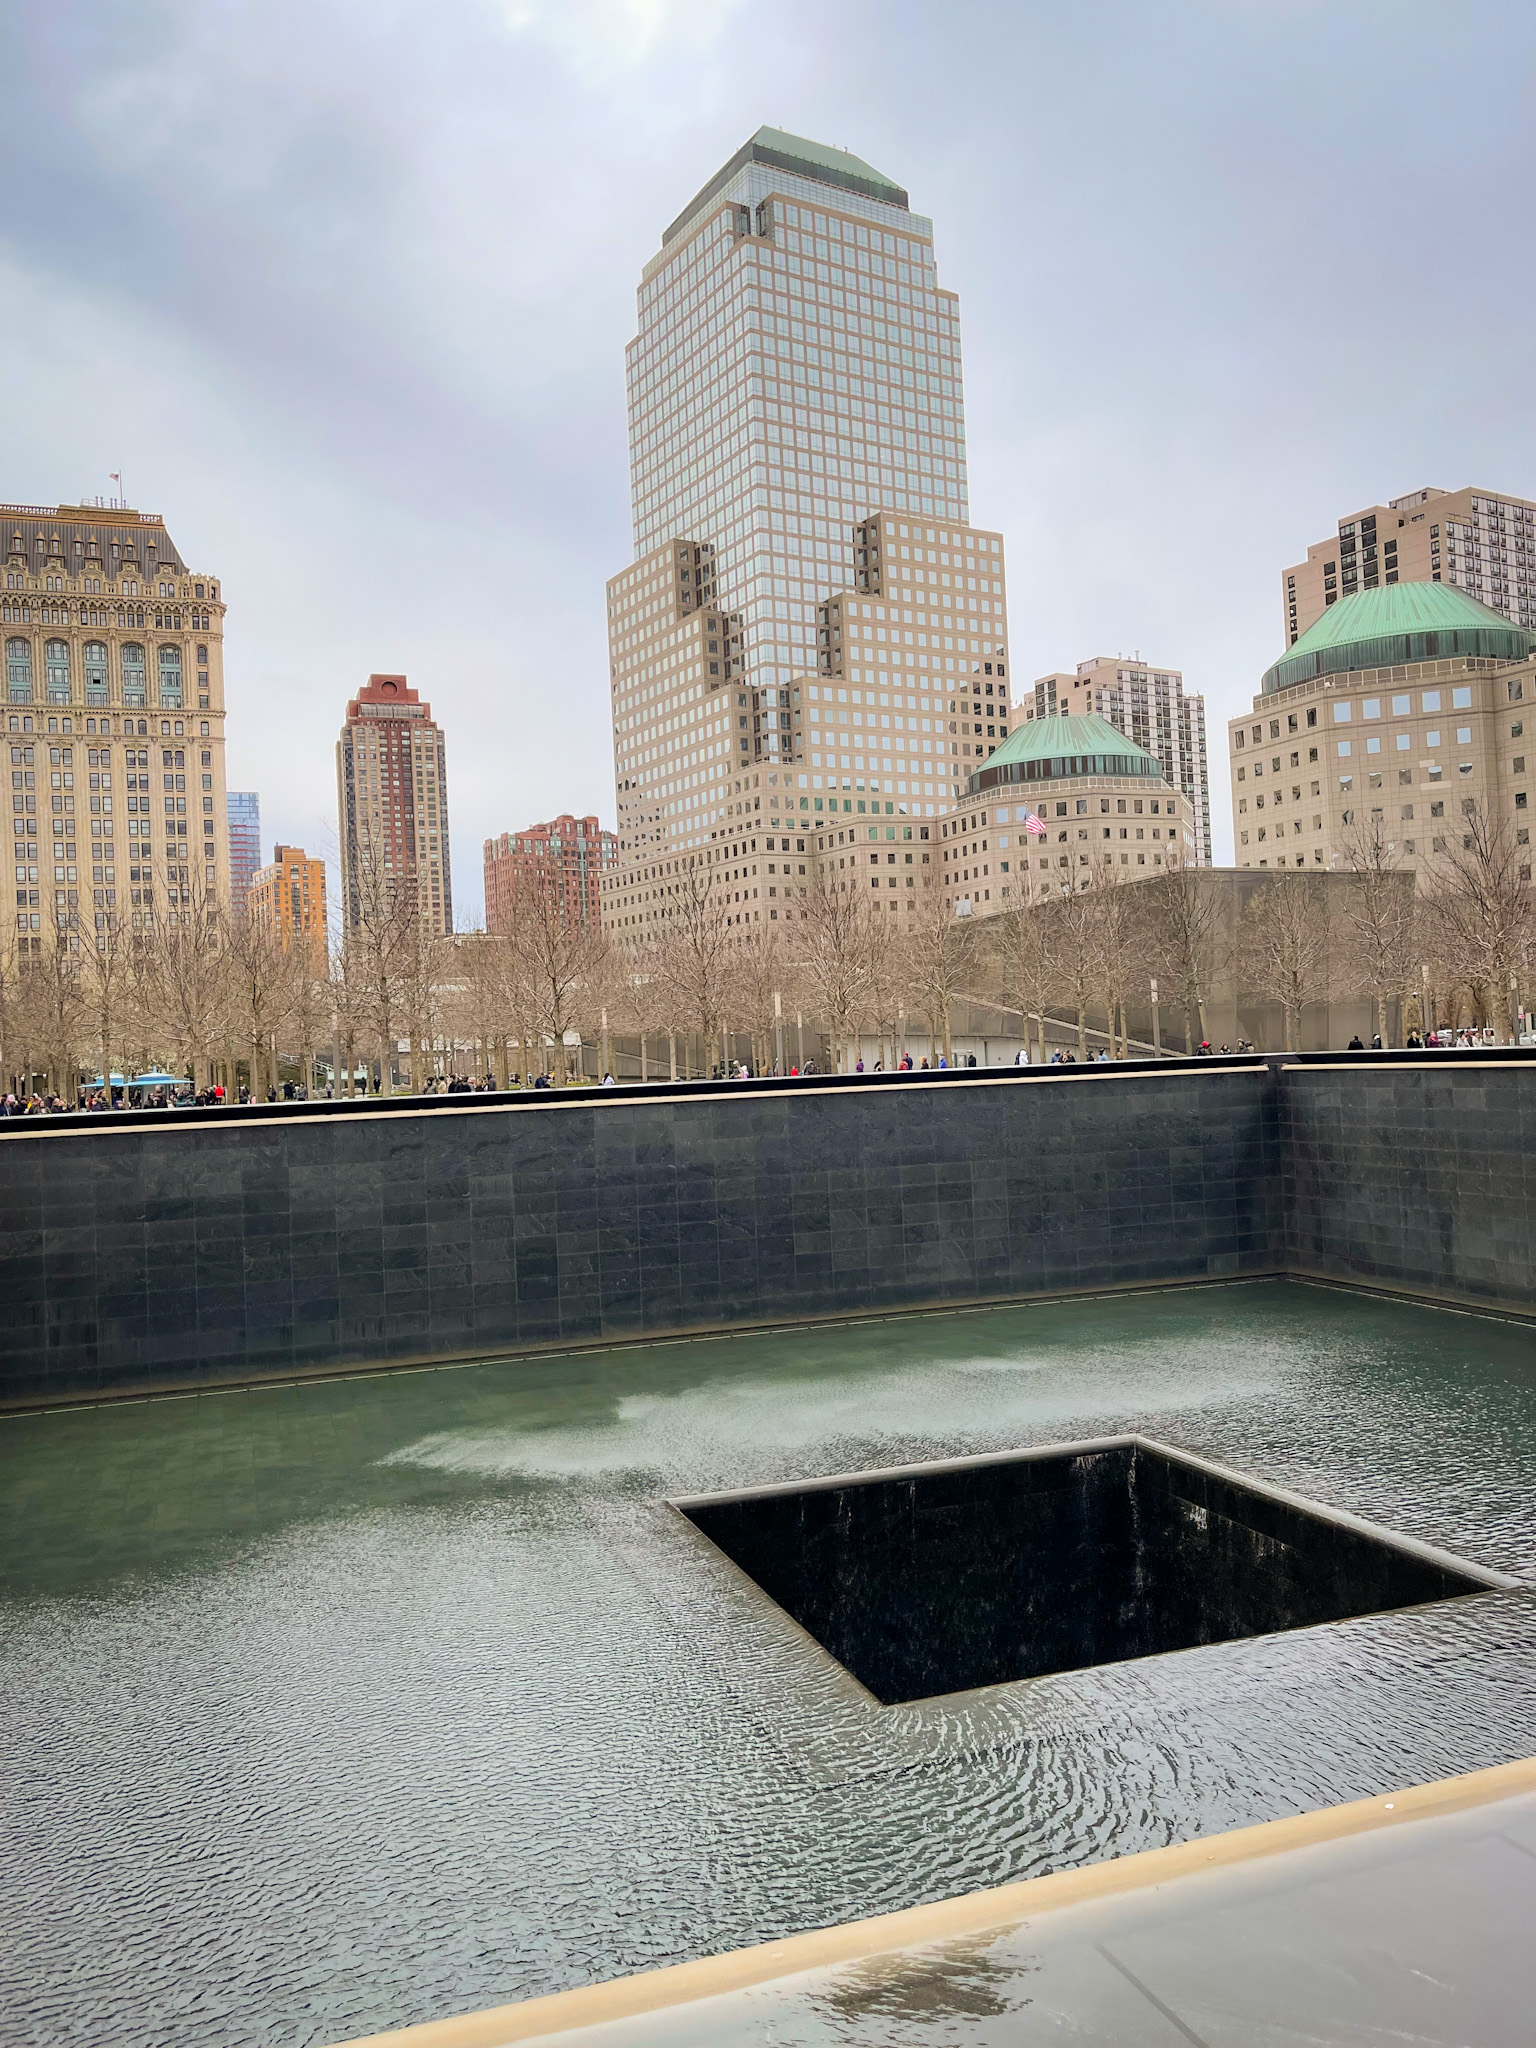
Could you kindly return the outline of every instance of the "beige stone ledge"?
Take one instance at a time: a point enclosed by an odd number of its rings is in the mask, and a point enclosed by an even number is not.
[[[890,1951],[1001,1930],[1058,1909],[1166,1884],[1184,1878],[1536,1792],[1535,1757],[1423,1785],[1015,1883],[573,1990],[369,2036],[341,2048],[496,2048],[739,1991],[807,1971],[853,1963]]]

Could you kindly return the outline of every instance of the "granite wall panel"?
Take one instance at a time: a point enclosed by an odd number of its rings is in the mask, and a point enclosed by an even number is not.
[[[344,1105],[120,1124],[0,1125],[0,1398],[10,1400],[481,1352],[1086,1288],[1292,1269],[1514,1307],[1535,1307],[1536,1064],[1350,1067],[1195,1062],[1183,1067],[1003,1073],[515,1097],[359,1114]]]
[[[1287,1264],[1298,1272],[1398,1287],[1446,1298],[1531,1311],[1536,1306],[1536,1065],[1527,1060],[1462,1063],[1450,1058],[1422,1064],[1283,1067],[1276,1112],[1285,1167]]]
[[[758,1085],[646,1095],[534,1096],[420,1112],[319,1116],[300,1110],[266,1119],[7,1129],[0,1138],[0,1249],[10,1313],[0,1328],[0,1394],[12,1399],[503,1349],[1273,1268],[1281,1255],[1268,1188],[1278,1179],[1272,1078],[1253,1065],[1188,1071],[955,1075],[797,1089]]]

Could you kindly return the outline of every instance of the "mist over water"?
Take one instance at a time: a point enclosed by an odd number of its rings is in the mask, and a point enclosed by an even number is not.
[[[1528,1329],[1316,1289],[1264,1284],[878,1323],[39,1416],[3,1424],[7,1830],[0,1985],[7,2043],[315,2044],[586,1981],[1528,1753],[1536,1612],[1524,1591],[888,1709],[876,1708],[663,1503],[666,1495],[1137,1428],[1511,1573],[1536,1576],[1536,1350]]]

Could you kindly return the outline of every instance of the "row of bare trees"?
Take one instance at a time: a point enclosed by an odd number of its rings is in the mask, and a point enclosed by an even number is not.
[[[1377,821],[1354,831],[1347,846],[1347,885],[1340,891],[1315,874],[1278,875],[1255,893],[1237,935],[1231,974],[1239,990],[1276,1003],[1284,1013],[1287,1050],[1296,1048],[1306,1007],[1352,997],[1370,1001],[1376,1036],[1390,1045],[1394,1012],[1402,1033],[1450,1027],[1490,1029],[1500,1038],[1515,1034],[1522,988],[1528,988],[1536,965],[1536,903],[1530,884],[1530,855],[1505,824],[1469,800],[1454,833],[1448,834],[1419,879],[1403,869]]]
[[[1417,886],[1375,826],[1355,835],[1346,877],[1279,871],[1255,881],[1239,918],[1209,871],[1175,865],[1132,885],[1107,864],[1086,869],[1056,898],[985,920],[955,917],[934,883],[897,915],[832,874],[810,887],[791,921],[745,920],[706,863],[678,864],[655,936],[635,949],[618,948],[535,889],[519,901],[509,932],[435,935],[412,893],[377,883],[358,892],[349,931],[327,960],[281,944],[257,923],[236,927],[208,900],[131,922],[70,916],[0,959],[0,1065],[14,1087],[45,1083],[68,1101],[95,1076],[166,1069],[203,1090],[215,1080],[261,1095],[277,1087],[281,1062],[307,1083],[326,1052],[338,1087],[424,1088],[433,1076],[467,1072],[502,1086],[547,1071],[557,1083],[581,1071],[581,1046],[610,1068],[616,1039],[636,1044],[643,1078],[664,1039],[667,1072],[713,1071],[744,1048],[757,1071],[794,1058],[805,1040],[787,1021],[812,1019],[837,1065],[850,1066],[871,1038],[892,1065],[910,1045],[952,1060],[956,1015],[977,1004],[1010,1012],[1035,1057],[1045,1057],[1048,1032],[1086,1058],[1090,1039],[1128,1053],[1133,1009],[1144,1019],[1155,981],[1172,1045],[1204,1042],[1213,992],[1282,1011],[1287,1049],[1298,1046],[1306,1011],[1341,999],[1368,1000],[1383,1044],[1410,1029],[1470,1023],[1507,1036],[1536,951],[1528,862],[1511,833],[1473,804]]]

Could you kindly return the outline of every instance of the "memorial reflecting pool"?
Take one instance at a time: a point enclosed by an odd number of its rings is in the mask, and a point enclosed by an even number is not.
[[[1523,1579],[1536,1577],[1536,1333],[1526,1326],[1286,1283],[1255,1283],[294,1386],[10,1419],[3,1423],[7,1849],[0,1990],[7,2042],[203,2048],[332,2042],[1507,1760],[1536,1750],[1536,1596],[1524,1588],[882,1708],[674,1511],[664,1497],[1134,1430]]]

